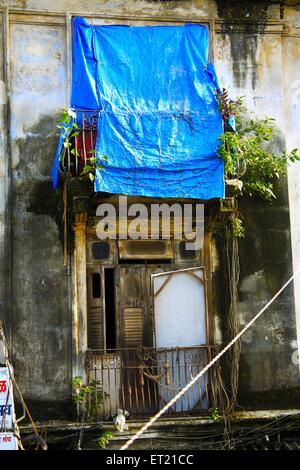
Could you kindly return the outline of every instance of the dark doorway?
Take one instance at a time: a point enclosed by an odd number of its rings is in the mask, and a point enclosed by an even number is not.
[[[105,274],[105,315],[106,333],[106,349],[115,349],[116,345],[116,338],[115,315],[115,296],[114,273],[114,269],[109,268],[105,268],[104,272]]]

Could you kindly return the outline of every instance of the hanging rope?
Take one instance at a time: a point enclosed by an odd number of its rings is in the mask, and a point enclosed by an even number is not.
[[[282,292],[290,283],[300,272],[300,267],[272,298],[253,318],[220,353],[215,356],[203,370],[199,373],[172,399],[154,416],[150,420],[129,440],[119,449],[124,451],[150,427],[180,398],[201,378],[207,371],[214,364],[238,341],[241,337],[256,321],[264,312],[276,299]]]
[[[8,360],[7,362],[7,366],[9,369],[10,376],[13,383],[20,397],[20,399],[25,410],[31,423],[33,429],[38,441],[40,443],[43,450],[47,450],[48,447],[47,444],[38,432],[36,425],[28,408],[21,392],[17,382],[14,376],[11,365],[10,364]]]
[[[26,404],[20,389],[14,375],[13,368],[7,356],[5,362],[8,369],[11,381],[18,393],[23,407],[28,416],[33,428],[34,432],[39,443],[40,443],[43,450],[47,450],[47,445],[43,438],[39,434],[37,428],[29,410]],[[15,429],[15,434],[19,442],[19,447],[24,450],[21,440],[20,435],[18,424],[19,420],[14,423]],[[1,333],[0,337],[7,351],[7,345],[6,338],[4,334],[0,328],[0,333]]]

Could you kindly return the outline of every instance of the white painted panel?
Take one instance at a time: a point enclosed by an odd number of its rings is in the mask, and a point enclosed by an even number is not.
[[[8,430],[14,428],[14,409],[13,390],[11,381],[9,371],[7,367],[1,367],[0,370],[0,425],[1,429]]]
[[[185,347],[206,344],[205,310],[205,298],[204,285],[197,279],[189,273],[189,270],[178,270],[172,277],[159,294],[154,299],[155,318],[156,348],[169,347]],[[152,276],[153,280],[154,293],[156,293],[167,280],[170,274],[165,273]],[[195,270],[191,270],[194,274],[202,278],[203,274],[202,268]]]
[[[161,351],[157,352],[158,362],[163,365],[167,362],[173,366],[171,374],[173,379],[172,387],[166,386],[166,373],[164,365],[158,370],[161,376],[159,392],[160,405],[163,406],[195,376],[203,366],[203,357],[200,355],[206,352],[194,347],[206,343],[205,298],[205,287],[201,281],[204,277],[202,268],[191,268],[168,273],[161,273],[152,275],[154,296],[156,294],[154,301],[156,348],[190,348],[185,350]],[[177,412],[190,411],[201,408],[203,410],[209,408],[206,395],[207,374],[201,378],[196,386],[173,405],[172,410]],[[187,367],[187,364],[194,364],[194,366]],[[174,353],[177,358],[174,363]]]

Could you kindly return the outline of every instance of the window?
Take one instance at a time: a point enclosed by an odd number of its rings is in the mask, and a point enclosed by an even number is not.
[[[109,259],[110,255],[110,247],[109,243],[105,242],[96,242],[92,243],[92,256],[94,260],[105,260]]]
[[[119,255],[120,259],[161,259],[169,259],[173,258],[173,251],[172,242],[169,240],[128,240],[124,241],[119,241]]]

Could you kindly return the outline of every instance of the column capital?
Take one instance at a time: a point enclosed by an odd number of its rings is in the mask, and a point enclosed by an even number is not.
[[[86,213],[88,212],[89,202],[89,197],[85,196],[74,196],[72,200],[73,206],[73,212],[74,214],[81,213]]]
[[[80,212],[74,214],[74,220],[73,229],[75,233],[81,232],[85,231],[86,227],[87,220],[88,216],[87,212]]]

